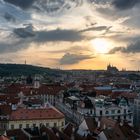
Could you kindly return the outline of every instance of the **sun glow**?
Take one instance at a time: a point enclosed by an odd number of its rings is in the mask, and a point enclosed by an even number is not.
[[[94,39],[91,41],[92,47],[96,53],[103,53],[103,54],[107,53],[110,49],[112,45],[111,44],[109,41],[109,40],[102,38],[98,38]]]

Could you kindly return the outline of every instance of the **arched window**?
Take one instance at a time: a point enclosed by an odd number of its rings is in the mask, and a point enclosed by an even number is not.
[[[117,113],[121,113],[120,109],[119,111],[118,109]]]
[[[105,114],[109,114],[109,111],[106,111]]]

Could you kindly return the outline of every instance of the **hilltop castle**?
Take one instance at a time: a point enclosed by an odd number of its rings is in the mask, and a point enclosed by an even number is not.
[[[110,63],[107,67],[107,72],[112,73],[113,74],[118,72],[119,71],[118,68],[112,65],[111,67]]]

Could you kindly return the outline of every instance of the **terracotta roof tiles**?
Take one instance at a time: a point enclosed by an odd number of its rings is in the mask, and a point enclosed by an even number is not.
[[[60,112],[53,108],[49,108],[37,109],[28,109],[18,108],[17,110],[13,111],[12,112],[10,116],[10,120],[31,120],[46,119],[60,119],[64,118],[64,115]]]
[[[0,140],[11,140],[9,139],[5,136],[0,136]]]

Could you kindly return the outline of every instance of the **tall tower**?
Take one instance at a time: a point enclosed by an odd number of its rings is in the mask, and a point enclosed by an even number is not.
[[[25,61],[25,66],[26,64],[26,59]]]
[[[35,75],[34,82],[34,88],[39,88],[40,86],[40,76],[39,75]]]
[[[110,70],[111,66],[110,62],[107,66],[107,70]]]

